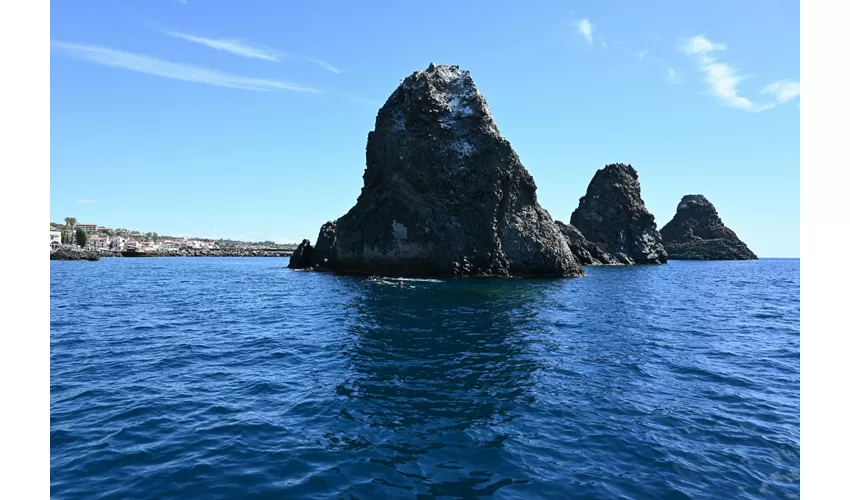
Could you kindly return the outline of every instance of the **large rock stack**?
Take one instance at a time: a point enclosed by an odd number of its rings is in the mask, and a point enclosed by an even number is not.
[[[596,172],[589,185],[585,196],[581,197],[578,208],[572,213],[570,224],[588,240],[622,264],[651,264],[666,263],[667,254],[661,242],[661,236],[656,227],[654,216],[648,211],[643,202],[637,172],[631,165],[619,163],[606,166]]]
[[[660,230],[670,259],[693,260],[746,260],[757,259],[756,255],[739,239],[735,232],[725,226],[720,218],[714,205],[702,195],[685,195],[677,206],[677,211],[672,220]]]
[[[335,222],[324,225],[314,253],[313,264],[341,272],[414,275],[572,276],[583,272],[551,217],[537,202],[536,185],[508,141],[500,135],[486,102],[468,73],[457,66],[430,65],[426,71],[417,71],[405,79],[378,112],[375,128],[368,136],[364,185],[355,207]]]

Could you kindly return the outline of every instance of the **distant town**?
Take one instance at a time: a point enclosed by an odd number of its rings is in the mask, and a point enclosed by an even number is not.
[[[123,228],[112,228],[88,222],[77,222],[75,218],[67,217],[64,223],[50,222],[50,250],[63,249],[81,249],[103,252],[118,252],[135,251],[147,253],[166,253],[187,250],[212,250],[261,249],[294,250],[297,244],[279,244],[272,241],[249,242],[228,239],[190,238],[160,235],[154,231],[145,233]]]

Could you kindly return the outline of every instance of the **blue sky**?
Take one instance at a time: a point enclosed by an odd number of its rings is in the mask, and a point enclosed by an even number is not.
[[[568,221],[594,172],[609,162],[631,163],[639,172],[644,200],[661,228],[684,194],[703,193],[716,205],[722,219],[761,257],[799,257],[800,212],[799,3],[771,1],[660,2],[510,2],[319,2],[167,0],[57,1],[51,4],[51,221],[74,215],[79,221],[167,234],[283,241],[314,240],[321,224],[344,214],[354,204],[362,186],[366,140],[380,106],[404,77],[435,62],[469,69],[499,127],[537,182],[539,201],[556,219]]]

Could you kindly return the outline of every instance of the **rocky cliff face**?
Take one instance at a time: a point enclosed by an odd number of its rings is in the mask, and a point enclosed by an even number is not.
[[[328,221],[321,227],[313,255],[311,265],[321,267],[327,269],[333,269],[335,265],[334,251],[336,244],[336,236],[337,232],[336,225],[336,221]]]
[[[672,220],[660,230],[670,259],[695,260],[744,260],[757,259],[756,255],[738,238],[735,232],[725,226],[720,218],[714,205],[701,195],[685,195],[677,207],[677,211]]]
[[[355,206],[333,224],[322,228],[327,245],[316,249],[317,264],[342,272],[359,273],[434,275],[569,276],[582,274],[581,268],[548,213],[537,202],[536,185],[507,140],[500,135],[486,102],[468,73],[455,66],[430,65],[427,70],[415,72],[401,83],[378,113],[374,130],[368,136],[364,185]]]
[[[616,258],[608,253],[599,245],[589,241],[573,226],[556,220],[555,223],[564,237],[570,249],[574,255],[582,265],[617,265],[622,264]]]
[[[642,199],[637,173],[632,166],[619,163],[608,165],[597,171],[590,183],[585,196],[580,199],[578,208],[572,213],[570,222],[587,240],[596,244],[604,251],[623,264],[666,263],[667,254],[661,242],[661,236],[657,230],[654,216],[647,210]]]

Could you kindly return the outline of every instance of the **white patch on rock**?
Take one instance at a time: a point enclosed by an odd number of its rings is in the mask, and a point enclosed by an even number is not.
[[[392,225],[392,229],[395,240],[403,240],[407,238],[407,229],[404,225],[393,220]]]
[[[449,146],[462,157],[468,157],[475,153],[476,148],[465,139],[460,139],[455,141],[451,142]]]
[[[404,117],[400,113],[396,113],[393,117],[393,122],[391,127],[394,132],[402,132],[406,130],[406,125]]]

